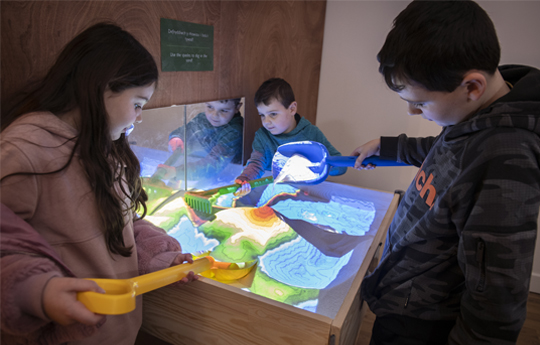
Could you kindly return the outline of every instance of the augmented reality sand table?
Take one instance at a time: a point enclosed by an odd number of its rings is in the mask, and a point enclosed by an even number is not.
[[[323,169],[311,178],[316,185],[283,184],[273,185],[252,184],[252,193],[236,201],[231,193],[235,190],[231,185],[244,167],[231,163],[215,175],[203,178],[184,169],[183,175],[176,166],[176,181],[164,180],[165,174],[155,182],[157,167],[174,159],[189,164],[204,158],[187,149],[188,156],[177,156],[167,150],[168,127],[179,118],[178,110],[174,106],[161,117],[156,109],[147,128],[136,128],[129,141],[140,162],[144,188],[149,196],[147,218],[179,240],[184,252],[196,253],[205,251],[218,261],[246,263],[258,260],[257,266],[246,276],[228,282],[205,278],[182,287],[168,286],[146,293],[142,330],[173,344],[246,344],[353,344],[365,309],[359,295],[361,282],[380,250],[382,240],[397,206],[398,196],[391,193],[325,182],[330,165],[337,163],[326,155],[313,155],[312,149],[299,153],[310,161],[301,160],[297,163],[307,166],[315,165]],[[298,183],[298,167],[285,168],[289,157],[299,152],[297,148],[282,153],[286,159],[278,160],[284,183]],[[354,157],[345,158],[349,167]]]
[[[221,261],[232,262],[245,262],[259,258],[260,262],[251,285],[245,289],[256,294],[331,317],[337,312],[336,308],[318,306],[321,291],[347,282],[357,270],[359,263],[349,263],[356,249],[361,250],[363,242],[372,237],[368,234],[376,212],[372,202],[332,196],[329,200],[304,192],[286,184],[268,185],[262,194],[254,189],[249,199],[233,200],[233,196],[229,195],[218,200],[217,205],[228,208],[219,211],[210,219],[203,219],[187,206],[180,195],[146,218],[166,230],[182,244],[183,251],[193,253],[211,250],[211,256]],[[254,206],[239,205],[257,198],[257,202]]]

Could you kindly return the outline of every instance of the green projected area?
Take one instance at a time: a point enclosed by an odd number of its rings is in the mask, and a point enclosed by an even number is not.
[[[320,293],[349,281],[358,268],[359,263],[350,263],[356,248],[371,237],[367,235],[376,213],[372,202],[334,196],[327,199],[316,197],[286,184],[278,184],[257,188],[249,197],[236,200],[231,194],[217,200],[217,205],[223,208],[212,217],[203,217],[186,205],[181,195],[171,197],[154,212],[146,218],[164,229],[181,243],[184,252],[211,251],[211,256],[220,261],[229,262],[245,262],[259,258],[259,263],[252,282],[245,290],[284,303],[332,317],[336,310],[321,310],[319,303]]]

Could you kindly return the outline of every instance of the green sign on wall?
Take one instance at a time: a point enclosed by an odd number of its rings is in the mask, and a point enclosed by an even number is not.
[[[161,51],[162,71],[213,71],[213,26],[192,23],[162,18],[160,19],[161,38]]]

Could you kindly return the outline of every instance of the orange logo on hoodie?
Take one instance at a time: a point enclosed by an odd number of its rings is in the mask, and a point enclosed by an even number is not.
[[[434,177],[433,174],[430,174],[426,181],[426,174],[423,170],[419,170],[415,178],[415,183],[416,189],[420,192],[419,197],[424,198],[427,192],[427,198],[424,199],[427,205],[431,208],[433,205],[435,197],[437,193],[435,187],[431,183]]]

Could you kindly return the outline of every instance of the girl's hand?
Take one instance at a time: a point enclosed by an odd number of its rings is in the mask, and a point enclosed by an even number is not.
[[[350,155],[358,156],[354,165],[354,169],[361,170],[366,169],[370,170],[375,168],[373,164],[363,165],[362,162],[367,158],[374,155],[380,155],[380,139],[374,139],[360,146],[353,151]]]
[[[96,314],[87,309],[84,304],[77,300],[77,292],[92,291],[100,293],[106,293],[103,289],[98,286],[96,282],[90,280],[66,277],[54,277],[49,280],[44,289],[43,294],[43,300],[42,300],[44,311],[49,318],[60,325],[67,326],[78,322],[87,325],[96,325],[106,317],[104,315]]]
[[[171,267],[177,265],[184,263],[184,262],[193,263],[193,259],[191,254],[187,253],[189,254],[178,254],[173,261],[171,265]],[[174,284],[178,284],[182,285],[199,279],[199,276],[190,271],[187,275],[176,283]]]

